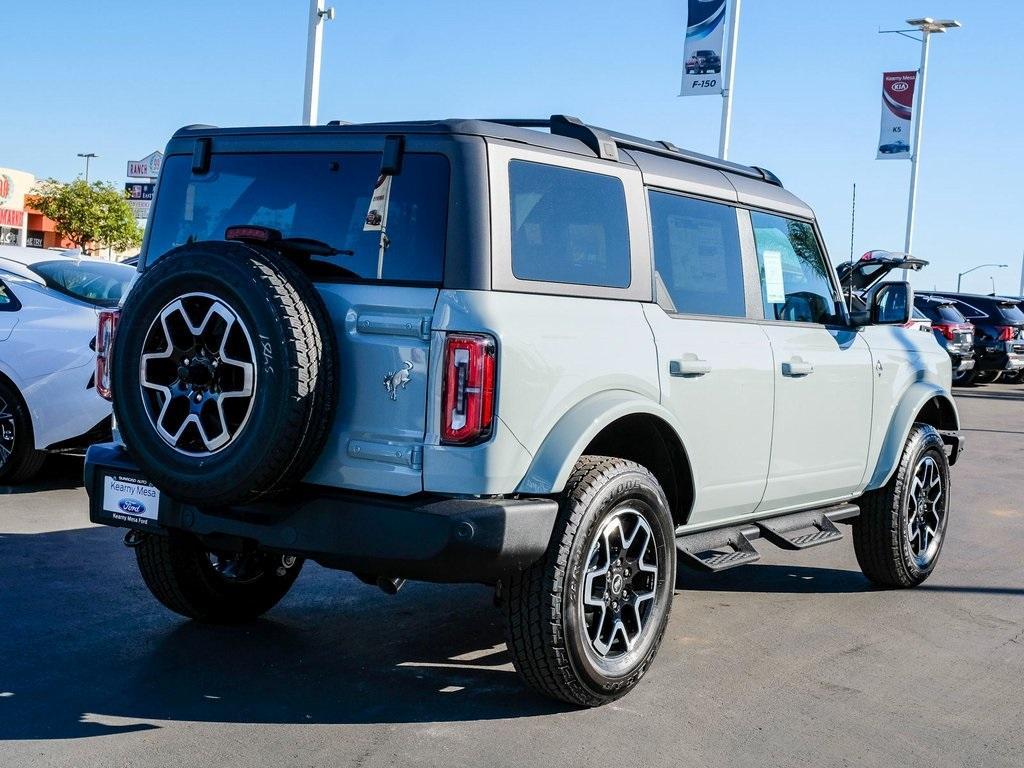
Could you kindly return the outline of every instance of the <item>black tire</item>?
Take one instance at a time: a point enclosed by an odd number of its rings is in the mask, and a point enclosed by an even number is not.
[[[507,642],[515,666],[527,684],[544,695],[576,705],[597,706],[615,700],[632,690],[649,668],[659,648],[669,616],[675,576],[675,548],[674,527],[666,496],[651,472],[636,463],[615,458],[584,455],[573,470],[562,497],[560,510],[546,555],[527,570],[509,575],[502,599],[505,614]],[[641,589],[654,595],[646,614],[632,640],[635,647],[602,660],[591,639],[582,601],[587,585],[585,570],[594,558],[602,526],[627,512],[632,516],[631,531],[641,530],[640,516],[649,528],[638,543],[643,549],[639,561],[657,554],[657,574],[640,575],[635,559],[618,558],[627,564],[626,574],[632,581],[619,580],[619,587],[613,587],[614,576],[604,576],[604,595],[613,590],[620,601],[635,597]],[[611,642],[623,644],[626,639],[616,635],[613,627]],[[612,622],[621,615],[609,603]],[[621,606],[623,621],[627,621],[626,603]],[[607,565],[615,565],[609,555]],[[596,579],[590,583],[592,595]],[[608,615],[602,607],[600,617]],[[627,568],[633,563],[632,576]]]
[[[983,370],[985,371],[976,371],[974,379],[975,383],[984,384],[995,383],[1000,377],[1002,371]]]
[[[1024,378],[1020,369],[1009,371],[1004,371],[1000,378],[1000,382],[1008,384],[1019,384]]]
[[[970,386],[974,384],[978,373],[973,369],[959,373],[955,372],[953,373],[952,382],[954,386]]]
[[[0,380],[0,484],[11,485],[27,482],[39,473],[46,459],[46,453],[35,449],[33,428],[30,414],[17,388],[5,380]]]
[[[853,522],[853,537],[856,557],[863,572],[874,584],[885,587],[904,588],[919,585],[933,572],[946,537],[949,517],[949,467],[942,439],[934,428],[925,424],[915,424],[912,428],[893,476],[885,486],[862,496],[858,502],[862,512]],[[928,557],[924,562],[915,556],[913,540],[923,545],[922,539],[911,537],[909,520],[916,472],[926,457],[934,462],[941,487],[941,515],[936,530],[934,551],[926,550]]]
[[[288,488],[306,473],[326,440],[336,400],[336,366],[334,337],[326,310],[314,286],[295,264],[270,250],[234,243],[202,242],[171,251],[141,275],[124,305],[113,351],[112,378],[115,414],[122,438],[145,476],[168,494],[184,502],[206,506],[244,504]],[[250,403],[231,440],[213,452],[186,452],[160,435],[146,409],[156,411],[163,397],[141,387],[140,360],[152,329],[156,329],[160,313],[183,295],[188,303],[217,300],[229,308],[248,340],[239,354],[253,356],[253,393],[249,399],[233,402]],[[180,383],[185,369],[173,356],[166,361]],[[195,427],[187,426],[181,440],[199,435]],[[196,327],[200,321],[189,315]]]
[[[265,553],[246,554],[246,572],[233,577],[224,574],[233,572],[225,568],[218,570],[209,553],[193,536],[170,530],[167,535],[145,534],[135,549],[138,567],[149,590],[159,602],[172,611],[188,618],[207,623],[237,623],[255,619],[276,605],[290,589],[304,562],[297,557],[283,562],[282,556]],[[222,555],[230,564],[237,564],[229,555]]]

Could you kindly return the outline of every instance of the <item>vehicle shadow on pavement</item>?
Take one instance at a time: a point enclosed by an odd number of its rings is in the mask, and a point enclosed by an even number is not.
[[[159,721],[205,721],[249,723],[324,724],[481,720],[542,715],[568,709],[530,692],[513,672],[490,589],[471,585],[447,586],[412,583],[392,598],[350,576],[308,565],[291,593],[262,620],[237,627],[192,624],[160,607],[143,586],[130,551],[120,545],[121,532],[102,527],[54,533],[0,536],[0,613],[7,618],[0,642],[0,739],[68,739],[161,728]]]
[[[77,457],[65,456],[49,456],[46,461],[39,475],[30,482],[17,485],[0,485],[0,495],[26,494],[42,491],[78,488],[83,485],[83,460]]]
[[[962,388],[958,388],[953,391],[956,398],[984,399],[1019,401],[1024,401],[1024,385],[1022,385],[1020,391],[1002,391],[986,390],[982,388],[971,390],[966,390]]]
[[[749,564],[718,573],[704,573],[680,566],[677,573],[676,588],[682,590],[741,592],[760,593],[764,592],[785,593],[830,594],[864,592],[874,588],[860,571],[817,567],[765,564]]]

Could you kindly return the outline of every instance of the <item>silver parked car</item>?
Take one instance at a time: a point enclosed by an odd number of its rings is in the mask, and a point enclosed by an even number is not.
[[[510,653],[525,682],[549,696],[582,705],[601,705],[630,691],[649,669],[666,630],[678,562],[713,572],[755,561],[760,540],[794,551],[844,538],[837,523],[851,524],[856,556],[868,580],[889,587],[917,586],[933,572],[948,531],[950,473],[961,446],[948,356],[927,333],[908,330],[913,294],[905,282],[873,284],[856,308],[847,307],[812,211],[766,170],[721,161],[557,116],[542,120],[454,120],[283,128],[182,128],[169,142],[135,283],[99,349],[100,378],[109,378],[121,441],[92,446],[85,471],[93,522],[126,527],[142,576],[155,597],[176,613],[207,622],[248,620],[272,608],[287,592],[307,558],[393,592],[407,579],[493,584],[506,621]]]

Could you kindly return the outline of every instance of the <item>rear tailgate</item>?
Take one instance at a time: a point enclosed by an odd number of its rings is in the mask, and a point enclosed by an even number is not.
[[[426,423],[431,320],[438,293],[437,288],[384,285],[318,283],[318,287],[331,315],[338,344],[339,399],[330,436],[321,456],[304,480],[310,483],[370,491],[385,490],[396,495],[408,495],[422,491],[422,454]]]

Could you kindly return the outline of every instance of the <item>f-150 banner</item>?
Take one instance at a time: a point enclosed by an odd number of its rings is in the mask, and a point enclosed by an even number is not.
[[[684,51],[684,63],[680,96],[722,94],[723,70],[722,58],[724,30],[728,7],[728,0],[688,0],[688,17]]]
[[[909,159],[911,155],[911,126],[913,102],[917,75],[916,71],[883,72],[883,87],[880,134],[877,159]]]

